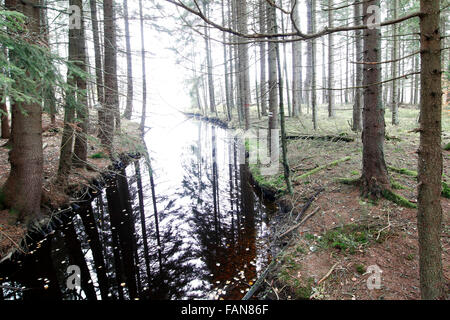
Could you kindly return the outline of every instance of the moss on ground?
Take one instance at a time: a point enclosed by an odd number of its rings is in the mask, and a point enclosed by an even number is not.
[[[405,190],[409,189],[409,188],[401,184],[393,179],[391,179],[391,187],[395,190]]]
[[[389,171],[390,170],[398,173],[401,174],[416,178],[418,177],[418,175],[417,171],[410,170],[405,168],[399,168],[392,166],[388,166]]]
[[[446,198],[450,199],[450,189],[449,185],[445,182],[442,182],[442,196]]]
[[[361,264],[357,264],[356,266],[355,264],[355,269],[358,273],[362,275],[363,274],[366,272],[366,268],[365,266]]]
[[[447,151],[450,151],[450,142],[446,144],[443,149]]]
[[[93,154],[89,157],[92,159],[101,159],[108,158],[108,156],[102,152],[98,152],[98,153]]]
[[[284,174],[279,174],[267,176],[261,174],[261,170],[259,166],[251,163],[250,167],[250,171],[255,181],[261,189],[267,189],[271,190],[280,196],[286,193],[287,189],[285,183]]]
[[[336,229],[327,231],[322,237],[318,238],[319,245],[323,248],[335,248],[347,253],[353,254],[362,246],[368,244],[371,239],[372,239],[373,235],[366,227],[354,224],[350,224]]]
[[[386,189],[382,191],[382,193],[384,198],[397,204],[403,207],[410,208],[417,208],[417,205],[411,202],[405,198],[391,191],[391,190]]]
[[[338,178],[337,177],[336,182],[341,183],[347,185],[352,185],[354,186],[359,184],[360,180],[360,178]]]

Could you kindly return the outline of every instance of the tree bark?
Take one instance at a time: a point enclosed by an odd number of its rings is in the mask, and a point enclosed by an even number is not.
[[[259,44],[260,56],[260,85],[259,83],[260,96],[261,112],[263,116],[267,116],[267,93],[266,72],[267,50],[266,52],[267,45],[263,40]],[[266,33],[266,0],[259,0],[259,6],[258,4],[259,12],[259,23],[260,33]]]
[[[205,48],[206,54],[207,71],[208,83],[209,103],[210,107],[210,113],[216,113],[216,106],[215,91],[214,80],[212,60],[211,54],[212,56],[209,34],[208,27],[205,22],[204,29]],[[207,17],[209,16],[208,11],[209,13],[209,8],[206,1],[203,1],[203,11]]]
[[[245,42],[245,39],[241,39],[240,38],[241,42],[238,46],[238,51],[240,83],[240,92],[242,109],[245,123],[245,130],[248,130],[250,127],[250,104],[251,102],[250,93],[249,59],[248,54],[248,46]],[[237,0],[237,8],[238,12],[237,16],[238,28],[239,32],[246,34],[247,32],[247,5],[245,0]]]
[[[301,41],[296,41],[292,43],[292,56],[293,76],[292,85],[293,95],[292,100],[293,116],[298,117],[302,112],[301,104],[302,98],[302,46]],[[299,25],[298,2],[296,6],[292,8],[293,12],[293,19],[298,27]],[[292,1],[292,7],[296,2],[297,1]],[[293,30],[295,29],[293,26]]]
[[[103,115],[104,107],[104,88],[103,77],[102,56],[100,48],[99,29],[97,14],[97,4],[96,0],[90,0],[91,17],[93,38],[94,45],[95,65],[96,82],[97,94],[97,99],[99,103],[98,112],[98,120],[99,136],[100,138],[104,121],[104,113]]]
[[[77,92],[77,102],[76,113],[79,130],[76,131],[74,149],[73,164],[77,167],[81,168],[86,167],[87,161],[87,140],[89,121],[89,115],[86,78],[83,76],[76,76]],[[86,44],[85,35],[83,10],[82,9],[80,15],[81,25],[81,29],[75,29],[75,38],[77,51],[75,61],[76,59],[76,66],[86,74],[88,73]],[[71,3],[83,9],[83,0],[71,0]]]
[[[441,145],[442,117],[441,49],[441,36],[439,27],[440,13],[439,1],[421,0],[420,5],[422,14],[420,22],[421,36],[421,89],[420,144],[418,152],[419,157],[418,172],[418,219],[420,282],[421,293],[422,299],[438,299],[444,296],[444,282],[442,266],[442,250],[440,241],[442,230],[442,208],[440,200],[441,190],[441,182],[443,170],[443,161]]]
[[[1,138],[4,139],[9,139],[10,137],[10,127],[9,122],[8,111],[6,103],[0,103],[0,107],[1,131]]]
[[[311,97],[312,119],[314,131],[318,129],[317,98],[317,94],[316,87],[317,83],[316,76],[316,40],[312,38],[311,43]],[[310,20],[311,25],[310,27],[313,34],[315,31],[316,9],[316,0],[311,0],[311,16]]]
[[[307,106],[307,113],[309,114],[311,106],[311,100],[310,100],[312,88],[312,54],[313,56],[312,40],[307,40],[307,49],[306,74],[304,87],[305,87],[305,102]],[[311,0],[306,0],[307,12],[307,32],[311,34],[313,32],[312,25],[312,4]]]
[[[364,195],[376,199],[382,196],[382,191],[390,187],[388,175],[384,157],[385,121],[381,95],[381,64],[364,64],[363,75],[364,79],[363,84],[365,88],[364,95],[363,128],[362,138],[363,144],[363,171],[361,181]],[[381,59],[381,32],[379,28],[369,28],[364,30],[364,61],[369,63],[374,62],[379,62]],[[368,13],[368,6],[380,6],[380,0],[370,0],[363,3],[363,8],[364,24],[368,24],[370,16]]]
[[[105,94],[104,117],[104,121],[102,125],[103,131],[101,135],[101,142],[111,154],[112,148],[114,136],[114,119],[117,125],[117,113],[119,106],[117,71],[117,53],[116,36],[113,0],[104,0],[103,4],[104,18],[104,76]]]
[[[399,108],[398,101],[398,85],[397,87],[398,82],[397,80],[393,80],[392,84],[392,102],[391,100],[392,108],[392,125],[398,125],[399,123],[398,106]],[[396,60],[398,59],[398,38],[397,40],[398,32],[398,28],[397,24],[392,25],[393,31],[393,37],[392,60],[393,60],[392,67],[392,73],[391,75],[392,79],[395,79],[397,76],[397,66],[398,64]],[[392,3],[393,20],[397,18],[398,6],[398,0],[394,0]]]
[[[353,107],[353,117],[352,130],[357,132],[362,131],[362,120],[363,98],[363,91],[360,87],[362,86],[363,82],[363,65],[359,63],[355,67],[355,87],[357,87],[355,90],[355,95]],[[355,30],[355,42],[356,62],[363,62],[362,39],[362,32],[359,30]],[[361,4],[354,4],[354,25],[361,25]]]
[[[277,87],[278,83],[277,74],[277,65],[276,44],[273,42],[269,42],[268,66],[269,72],[268,87],[269,85],[269,138],[272,129],[278,129],[278,98]],[[266,4],[267,14],[267,30],[268,34],[277,32],[276,19],[276,9],[272,6]]]
[[[328,117],[335,117],[334,94],[332,89],[334,85],[334,67],[333,54],[334,38],[332,32],[328,36],[328,85],[329,89],[328,94]],[[329,28],[333,28],[333,12],[332,8],[333,4],[333,0],[328,0],[328,22]],[[359,5],[355,5],[356,8]]]
[[[223,42],[224,42],[223,46],[224,62],[224,67],[225,89],[226,107],[228,120],[229,122],[232,118],[231,105],[232,96],[232,92],[230,88],[230,83],[229,78],[230,74],[229,69],[229,63],[227,51],[226,38],[226,33],[222,33],[223,37]],[[222,23],[225,27],[226,22],[225,21],[225,9],[224,0],[222,0],[221,7],[222,19]]]
[[[142,74],[142,95],[143,93],[142,102],[142,109],[140,127],[141,132],[145,131],[144,130],[146,119],[147,94],[146,65],[146,57],[144,37],[144,26],[143,11],[142,0],[139,0],[139,6],[140,24],[141,46],[141,52]]]
[[[124,15],[125,29],[126,53],[127,65],[127,95],[126,106],[124,116],[126,119],[131,120],[132,115],[133,111],[133,76],[132,57],[130,37],[128,10],[128,0],[123,0]]]
[[[12,148],[9,155],[9,160],[11,167],[9,176],[3,188],[5,197],[5,205],[18,213],[17,220],[27,220],[40,215],[40,207],[42,191],[43,167],[42,126],[42,110],[41,105],[35,103],[17,102],[13,104],[12,113],[12,123],[11,138]],[[41,16],[40,18],[39,0],[30,0],[27,4],[21,3],[17,5],[17,10],[30,19],[27,25],[29,33],[33,34],[33,39],[37,42],[39,38]],[[15,58],[14,49],[11,49],[14,60]]]

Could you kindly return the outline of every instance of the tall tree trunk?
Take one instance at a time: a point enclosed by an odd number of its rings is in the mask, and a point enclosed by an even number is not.
[[[292,115],[291,97],[290,88],[289,75],[287,65],[287,63],[286,42],[283,42],[282,47],[283,45],[283,70],[286,81],[285,80],[286,86],[286,98],[288,110],[288,114],[290,118]],[[282,15],[281,20],[281,29],[282,33],[286,33],[286,31],[284,19],[284,15]],[[280,7],[283,7],[283,3],[282,0],[279,0],[280,4],[279,3]]]
[[[260,43],[259,41],[260,59],[260,84],[259,86],[260,94],[261,112],[263,116],[267,116],[267,93],[266,72],[267,50],[266,52],[267,45],[263,40]],[[266,31],[266,0],[259,0],[258,6],[259,10],[259,25],[260,33],[264,34]]]
[[[290,178],[290,169],[287,156],[287,144],[285,124],[285,118],[283,98],[283,80],[281,68],[280,54],[279,45],[277,42],[276,44],[277,63],[279,82],[279,88],[280,110],[280,119],[282,151],[282,157],[284,172],[284,177],[288,193],[292,195],[293,191],[292,184]]]
[[[384,157],[385,121],[384,114],[385,114],[381,98],[381,64],[369,64],[380,62],[381,56],[381,32],[379,28],[369,28],[364,30],[364,63],[363,75],[364,77],[363,84],[365,88],[364,95],[363,128],[362,138],[363,146],[363,162],[362,183],[364,195],[375,199],[381,197],[383,191],[390,187],[388,175]],[[370,0],[363,3],[364,23],[366,26],[370,17],[368,10],[369,6],[380,6],[380,0]]]
[[[355,66],[355,95],[353,107],[353,115],[352,130],[357,132],[362,131],[362,121],[363,97],[363,90],[361,87],[363,83],[363,64],[360,64],[363,62],[362,39],[362,31],[358,30],[355,30],[355,45],[356,61],[358,62]],[[354,4],[354,25],[361,25],[361,4]]]
[[[145,39],[144,36],[144,26],[143,11],[142,0],[139,0],[139,6],[140,24],[141,46],[141,52],[142,74],[142,95],[143,93],[142,102],[142,109],[140,127],[141,132],[144,132],[144,130],[146,119],[147,94],[146,65]]]
[[[314,131],[318,129],[317,98],[316,83],[317,85],[316,76],[316,39],[312,39],[311,42],[311,97],[312,119]],[[313,34],[315,31],[316,9],[316,0],[311,0],[311,19],[309,20],[311,23],[311,28]]]
[[[133,111],[133,78],[132,55],[131,49],[130,32],[129,24],[128,9],[128,0],[123,0],[124,15],[125,29],[126,53],[127,65],[127,95],[126,106],[124,116],[126,119],[131,120],[132,115]]]
[[[418,218],[420,283],[422,299],[435,299],[442,298],[444,294],[444,282],[442,266],[442,250],[440,242],[442,230],[442,209],[440,200],[441,190],[441,182],[443,170],[443,162],[441,145],[442,117],[441,49],[441,36],[439,27],[440,13],[439,1],[420,0],[420,10],[422,14],[420,22],[421,36],[421,96],[420,137],[418,173]]]
[[[277,63],[276,44],[272,40],[268,45],[269,49],[268,58],[269,80],[268,78],[269,94],[269,141],[271,141],[271,137],[270,133],[272,129],[278,129],[278,99],[277,86],[278,82],[277,75]],[[276,10],[273,6],[266,4],[267,14],[267,31],[269,34],[273,34],[277,32],[276,19]]]
[[[76,113],[78,125],[80,130],[76,132],[75,139],[73,162],[74,165],[81,168],[86,167],[87,161],[87,140],[89,121],[89,115],[87,91],[87,84],[85,76],[76,76],[77,92],[77,104]],[[72,0],[73,4],[81,8],[80,18],[81,24],[81,28],[75,30],[75,34],[77,46],[76,66],[86,74],[88,73],[87,56],[84,25],[83,4],[83,0]]]
[[[416,106],[419,102],[419,83],[420,77],[417,73],[414,77],[414,98],[413,102]],[[419,70],[420,67],[419,62],[419,58],[416,54],[415,61],[415,71]]]
[[[102,54],[100,48],[99,27],[98,23],[97,10],[97,4],[96,0],[90,0],[91,20],[94,46],[95,64],[96,83],[97,93],[97,99],[99,103],[98,112],[98,124],[99,136],[100,138],[104,121],[104,113],[103,115],[104,107],[104,92],[103,75]]]
[[[223,34],[223,39],[224,67],[225,89],[227,117],[229,121],[232,119],[231,106],[232,95],[232,91],[230,90],[229,75],[230,75],[229,68],[229,63],[227,51],[226,37],[226,33],[224,31]],[[221,7],[222,7],[221,11],[222,15],[222,25],[226,26],[225,15],[225,9],[224,0],[222,0]]]
[[[114,0],[104,0],[103,4],[104,18],[104,74],[105,98],[103,132],[101,136],[101,142],[111,154],[114,135],[114,119],[117,125],[117,113],[119,106],[117,71],[117,51],[116,38],[114,6],[113,4]]]
[[[296,117],[302,114],[301,101],[302,103],[302,41],[296,41],[292,43],[292,58],[293,76],[292,85],[293,95],[292,100],[293,116]],[[293,13],[292,17],[298,28],[299,25],[298,2],[293,0],[291,5],[296,7],[292,7]],[[295,27],[293,25],[293,31],[295,31]]]
[[[307,53],[306,70],[305,85],[304,83],[305,91],[305,102],[307,106],[307,113],[309,114],[311,106],[311,100],[310,100],[312,89],[312,72],[313,74],[312,65],[312,59],[313,51],[312,40],[307,40]],[[312,24],[312,4],[311,0],[306,0],[307,12],[307,31],[309,34],[313,33]]]
[[[392,79],[397,78],[397,68],[398,64],[396,60],[398,59],[398,38],[397,40],[398,32],[398,28],[397,24],[392,25],[393,31],[393,37],[392,60],[393,60],[392,67],[392,73],[391,75]],[[392,102],[391,100],[392,108],[392,125],[398,125],[399,123],[398,106],[399,108],[398,101],[398,88],[397,90],[398,81],[393,79],[392,85]],[[397,19],[398,13],[397,15],[399,3],[398,5],[398,0],[393,0],[392,5],[393,19]]]
[[[56,116],[57,112],[56,107],[56,102],[55,89],[53,85],[47,84],[44,90],[44,111],[50,115],[51,123],[52,127],[56,125]],[[43,33],[45,44],[49,47],[49,30],[48,13],[48,9],[42,9],[41,16],[41,24],[43,27]],[[47,0],[42,0],[42,5],[47,6]]]
[[[5,204],[10,208],[18,212],[18,220],[27,220],[32,217],[40,215],[40,207],[42,191],[43,167],[42,130],[42,109],[40,104],[23,102],[19,103],[16,102],[13,106],[12,111],[12,125],[11,136],[12,148],[9,155],[9,160],[11,167],[9,176],[3,188],[5,197]],[[17,4],[17,10],[30,19],[27,25],[29,32],[33,35],[30,39],[38,40],[40,31],[40,10],[38,6],[40,0],[30,0],[30,2]],[[14,48],[10,48],[10,52],[15,60],[15,55]],[[14,7],[17,3],[13,3]]]
[[[245,39],[240,39],[240,43],[238,46],[239,71],[240,79],[240,90],[241,102],[245,124],[245,128],[247,131],[250,127],[250,105],[251,101],[250,94],[251,94],[250,89],[249,63],[248,50],[248,46],[245,42]],[[245,0],[237,0],[237,13],[238,31],[245,34],[247,33],[247,16],[248,14],[247,9],[247,5]]]
[[[208,27],[205,22],[204,29],[204,34],[205,44],[206,56],[207,70],[209,97],[210,113],[216,113],[216,106],[215,93],[214,78],[212,60],[211,54],[212,56]],[[209,7],[206,1],[203,1],[203,11],[207,17],[209,15]]]
[[[242,101],[241,94],[241,74],[240,76],[241,69],[239,57],[239,49],[237,44],[239,40],[238,36],[233,35],[232,39],[234,44],[233,46],[234,62],[234,71],[236,88],[235,92],[236,96],[236,102],[238,115],[239,125],[243,124],[242,123],[243,117],[243,113],[241,99]],[[232,27],[237,31],[239,27],[238,20],[238,0],[231,0],[232,23]]]
[[[334,94],[332,89],[334,85],[334,67],[333,54],[334,38],[332,32],[328,36],[328,85],[329,89],[328,94],[328,117],[335,117]],[[328,22],[329,28],[333,28],[334,20],[332,6],[333,8],[333,0],[328,0]],[[357,6],[359,5],[355,5],[355,7]]]

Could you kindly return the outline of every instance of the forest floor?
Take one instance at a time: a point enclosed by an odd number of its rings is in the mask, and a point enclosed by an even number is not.
[[[328,120],[324,105],[319,113],[319,130],[313,131],[309,114],[298,119],[287,118],[287,135],[342,136],[354,141],[307,139],[291,140],[288,144],[288,156],[294,189],[294,195],[282,195],[278,201],[285,210],[271,219],[272,240],[280,252],[275,267],[266,279],[263,287],[256,296],[261,299],[335,299],[339,300],[396,299],[420,299],[418,239],[416,209],[403,207],[383,198],[375,204],[361,198],[359,187],[339,183],[338,178],[360,178],[362,163],[362,144],[360,134],[352,132],[349,125],[351,117],[351,106],[342,106],[336,118]],[[402,106],[400,110],[400,126],[391,126],[391,112],[386,110],[386,129],[385,156],[394,192],[408,200],[408,204],[417,204],[417,186],[416,171],[418,158],[419,134],[410,131],[418,127],[418,108],[414,106]],[[442,197],[443,216],[442,251],[444,275],[450,295],[450,199]],[[257,183],[264,188],[276,190],[281,195],[285,190],[282,165],[277,175],[261,177],[258,168],[253,167],[252,172]],[[368,290],[367,281],[372,275],[368,270],[372,265],[381,268],[381,289]],[[445,110],[443,117],[443,143],[450,143],[450,110]],[[450,151],[443,151],[444,161],[444,182],[450,184]],[[302,218],[296,221],[297,216],[308,200],[318,194]],[[267,118],[259,120],[255,116],[251,121],[254,127],[267,128]],[[322,170],[305,177],[300,176],[324,165]],[[311,216],[300,226],[292,230],[307,215]],[[225,119],[224,114],[220,112],[218,118]],[[235,120],[229,127],[236,126]],[[411,171],[400,170],[405,168]]]
[[[63,126],[63,119],[57,119],[56,126],[51,126],[49,116],[43,115],[43,136],[44,170],[43,193],[41,210],[43,214],[43,221],[47,221],[49,217],[77,200],[73,198],[74,195],[92,185],[93,181],[100,179],[102,175],[112,170],[112,162],[97,138],[96,115],[92,114],[89,119],[91,123],[88,140],[88,157],[89,169],[72,169],[71,173],[68,178],[68,186],[65,191],[55,184],[58,169]],[[23,245],[28,229],[27,225],[12,223],[10,211],[2,209],[1,196],[0,199],[0,261],[15,251],[23,251]],[[115,134],[113,150],[119,155],[136,154],[143,151],[139,124],[121,119],[121,130]],[[0,139],[0,191],[9,174],[10,166],[8,159],[9,148],[4,147],[8,140]]]

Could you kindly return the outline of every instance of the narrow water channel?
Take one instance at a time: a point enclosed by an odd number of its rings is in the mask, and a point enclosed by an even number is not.
[[[61,223],[44,239],[29,246],[33,254],[13,256],[12,261],[0,265],[0,299],[64,299],[68,300],[87,299],[241,299],[271,259],[267,241],[268,218],[276,209],[274,205],[261,199],[250,184],[248,167],[240,164],[238,146],[227,130],[208,123],[179,116],[166,119],[162,116],[151,124],[152,128],[146,137],[152,164],[153,183],[145,160],[133,161],[119,173],[107,177],[106,186],[75,207],[75,212],[60,217]]]

